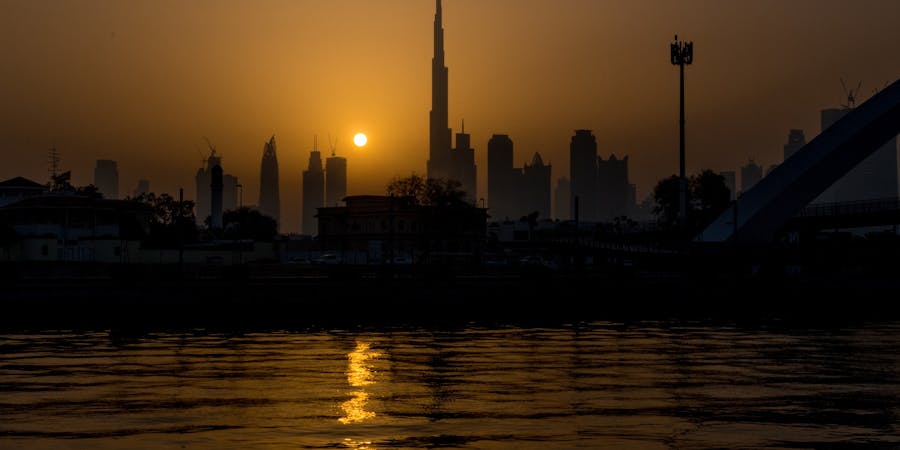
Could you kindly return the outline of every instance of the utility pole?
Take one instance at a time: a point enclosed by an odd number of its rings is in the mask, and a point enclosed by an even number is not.
[[[676,34],[670,46],[671,52],[671,63],[680,67],[680,130],[679,173],[679,226],[684,227],[686,223],[686,186],[685,163],[685,133],[684,94],[684,69],[685,65],[690,65],[693,61],[693,43],[678,41],[678,37]]]

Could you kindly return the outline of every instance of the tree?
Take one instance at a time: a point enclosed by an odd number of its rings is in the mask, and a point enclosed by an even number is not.
[[[89,183],[89,185],[78,187],[75,191],[77,195],[87,197],[93,199],[102,199],[103,195],[95,185]]]
[[[443,178],[425,178],[414,173],[406,177],[396,177],[387,185],[387,194],[396,196],[412,198],[416,204],[443,207],[468,205],[465,201],[466,193],[462,188],[462,184],[458,180]]]
[[[724,177],[708,169],[687,179],[686,203],[687,201],[686,224],[689,230],[695,231],[709,224],[729,206],[731,193],[725,184]],[[673,175],[658,182],[653,192],[655,203],[654,211],[660,223],[667,226],[674,226],[678,224],[679,204],[679,178]]]
[[[194,202],[189,200],[179,201],[167,194],[157,195],[153,193],[146,193],[130,199],[134,201],[149,206],[151,211],[149,240],[159,245],[174,245],[180,240],[193,239],[196,235],[195,217],[193,212]]]
[[[415,199],[418,202],[424,202],[425,194],[426,179],[413,172],[410,176],[404,177],[397,176],[388,184],[387,189],[388,195],[392,195],[398,197],[407,197]]]
[[[671,226],[677,225],[678,221],[679,207],[679,177],[675,175],[659,180],[653,191],[653,196],[656,204],[653,211],[661,225]]]
[[[727,209],[731,201],[731,193],[725,183],[724,177],[708,169],[703,171],[698,175],[691,178],[692,207],[695,213],[695,222],[699,227],[704,227],[710,224],[718,216]]]
[[[232,239],[252,239],[256,241],[271,241],[273,237],[278,234],[277,227],[277,221],[273,218],[263,214],[256,210],[252,210],[247,207],[242,207],[237,210],[226,211],[223,216],[223,223],[225,231],[225,237]]]

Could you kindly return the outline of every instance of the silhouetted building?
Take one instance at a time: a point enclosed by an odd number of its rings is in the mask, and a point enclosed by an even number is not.
[[[97,160],[94,172],[94,184],[105,198],[110,199],[118,199],[119,193],[119,176],[117,166],[117,162],[112,160]]]
[[[210,221],[210,228],[217,229],[221,229],[223,224],[222,222],[223,214],[223,172],[221,166],[214,166],[211,170],[211,186]]]
[[[486,209],[465,204],[457,206],[439,207],[415,205],[411,198],[367,195],[345,197],[346,206],[319,208],[317,217],[319,222],[318,237],[323,249],[336,255],[336,261],[354,264],[378,264],[392,261],[399,257],[406,257],[417,263],[463,263],[470,264],[478,261],[486,240]]]
[[[145,179],[140,179],[137,184],[136,188],[133,190],[132,197],[135,198],[141,195],[150,193],[150,181]]]
[[[897,141],[896,136],[861,162],[819,196],[813,203],[847,202],[851,201],[896,198],[898,194],[897,153]],[[851,111],[850,109],[826,109],[821,111],[821,127],[823,132],[840,119]]]
[[[128,262],[132,255],[140,250],[140,238],[149,232],[151,208],[141,203],[122,200],[99,199],[65,193],[52,193],[48,195],[30,196],[0,208],[0,223],[9,224],[16,232],[16,241],[11,248],[1,249],[5,259],[17,261],[71,261],[94,262]]]
[[[763,174],[763,170],[761,166],[750,159],[746,166],[741,167],[741,189],[742,193],[746,193],[751,188],[762,179]]]
[[[529,214],[536,211],[541,219],[549,219],[551,211],[551,165],[544,164],[540,154],[536,152],[533,157],[531,164],[525,164],[522,171],[521,186],[519,190],[521,209],[523,215]]]
[[[4,206],[26,198],[40,196],[46,194],[49,190],[47,186],[22,177],[17,177],[0,182],[0,206]]]
[[[513,168],[513,143],[509,136],[504,134],[494,134],[488,142],[488,204],[491,217],[495,220],[502,220],[506,218],[511,218],[518,212],[514,211],[516,174]]]
[[[786,160],[802,147],[806,145],[806,141],[804,131],[800,129],[790,129],[788,137],[788,141],[784,146],[783,159]]]
[[[456,148],[453,150],[451,158],[451,172],[448,177],[460,181],[463,189],[466,192],[468,201],[474,203],[477,199],[476,166],[474,162],[474,149],[471,148],[470,135],[466,133],[463,125],[462,132],[456,134]]]
[[[307,170],[303,171],[303,186],[302,225],[301,229],[303,234],[312,236],[317,234],[317,229],[318,223],[315,217],[317,213],[317,209],[325,205],[325,175],[320,152],[314,149],[310,154]]]
[[[571,195],[569,178],[564,177],[560,177],[557,182],[554,199],[554,218],[558,220],[567,220],[571,219],[570,210],[571,207],[570,202]]]
[[[215,167],[221,167],[221,157],[216,154],[216,150],[212,147],[210,155],[206,161],[208,166],[198,169],[195,177],[196,187],[195,210],[195,217],[198,225],[205,224],[211,213],[211,201],[212,169]],[[238,178],[223,173],[222,179],[223,187],[222,205],[223,209],[234,209]]]
[[[608,160],[604,160],[602,156],[597,158],[598,173],[597,177],[598,189],[598,214],[600,220],[609,221],[616,217],[627,216],[629,211],[629,200],[630,185],[628,177],[628,155],[620,160],[613,153]]]
[[[597,147],[596,138],[590,130],[576,130],[576,134],[572,137],[570,145],[570,176],[571,188],[570,213],[571,217],[575,218],[575,197],[579,197],[579,221],[598,221],[600,217],[598,213],[598,192]]]
[[[325,206],[331,207],[339,205],[347,195],[347,159],[333,155],[326,159],[325,178],[326,187],[325,190]]]
[[[778,164],[770,164],[766,169],[764,173],[764,176],[767,176],[774,170],[778,167]]]
[[[434,24],[434,50],[432,62],[432,107],[429,118],[430,130],[429,158],[427,162],[427,178],[446,178],[460,181],[470,201],[474,202],[477,198],[476,169],[474,162],[474,151],[470,145],[470,136],[463,131],[457,135],[456,149],[451,148],[452,131],[449,127],[448,98],[448,69],[445,64],[444,39],[444,31],[442,25],[442,10],[441,1],[437,0]]]
[[[432,108],[430,112],[430,136],[429,159],[427,163],[427,177],[432,178],[446,178],[451,176],[451,130],[449,126],[448,99],[448,69],[445,65],[444,42],[444,31],[442,25],[442,12],[441,1],[437,0],[434,24],[434,50],[432,62]]]
[[[730,200],[735,200],[737,195],[736,186],[736,173],[733,171],[723,171],[718,174],[723,177],[726,186],[730,191]]]
[[[259,211],[263,214],[274,218],[280,227],[280,207],[279,184],[279,176],[275,137],[274,134],[264,146],[261,164],[259,203]]]

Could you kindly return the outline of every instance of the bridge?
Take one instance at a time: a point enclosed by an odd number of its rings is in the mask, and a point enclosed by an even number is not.
[[[900,198],[881,199],[858,201],[815,204],[805,207],[786,223],[785,230],[799,231],[833,229],[843,229],[876,226],[900,225]]]
[[[721,215],[695,238],[695,242],[735,242],[745,244],[772,242],[777,232],[782,229],[812,201],[824,191],[889,140],[900,134],[900,79],[865,102],[828,128],[776,168],[735,202]]]

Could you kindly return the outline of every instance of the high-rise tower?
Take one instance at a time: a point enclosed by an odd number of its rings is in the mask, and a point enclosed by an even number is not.
[[[269,216],[273,218],[280,224],[280,207],[279,188],[278,167],[275,138],[274,134],[264,146],[261,167],[259,207],[261,213]]]
[[[445,65],[444,45],[444,37],[442,23],[442,13],[441,0],[436,0],[436,10],[434,24],[434,53],[432,61],[432,108],[430,112],[430,136],[429,159],[427,163],[427,177],[432,178],[441,178],[450,176],[451,154],[451,130],[449,126],[448,103],[448,69]]]
[[[579,199],[578,204],[579,214],[578,218],[582,221],[595,221],[599,220],[598,207],[598,159],[596,138],[590,130],[576,130],[576,134],[572,137],[570,145],[570,173],[571,217],[575,218],[575,197]]]
[[[112,160],[97,160],[94,175],[94,184],[105,199],[118,199],[118,192],[119,176],[117,168],[117,162]]]
[[[197,191],[195,203],[195,214],[197,223],[202,225],[211,214],[211,172],[213,167],[217,166],[221,166],[221,157],[216,154],[216,150],[210,143],[210,156],[205,160],[206,164],[205,168],[201,167],[197,172],[195,178]]]
[[[210,187],[211,193],[210,212],[210,229],[221,229],[223,226],[223,171],[219,164],[211,168],[210,174],[211,182]]]
[[[515,214],[520,213],[514,209],[515,195],[515,174],[513,168],[513,162],[514,144],[507,134],[494,134],[488,142],[487,148],[488,168],[488,202],[492,219],[500,221],[509,218],[515,220]]]
[[[347,195],[347,158],[337,157],[332,149],[332,156],[326,159],[325,172],[325,206],[330,207],[339,206]]]
[[[317,234],[318,224],[316,218],[317,208],[325,206],[325,174],[320,153],[314,144],[314,150],[310,153],[308,169],[304,171],[302,181],[303,185],[302,226],[302,233],[310,236]]]

